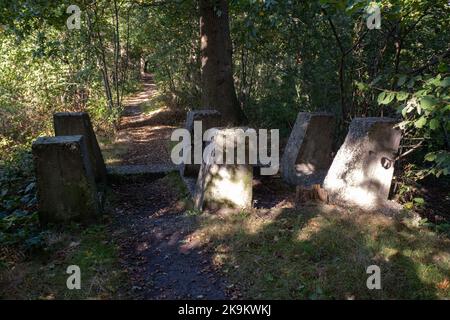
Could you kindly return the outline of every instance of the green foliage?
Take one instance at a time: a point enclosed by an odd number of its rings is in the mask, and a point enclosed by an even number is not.
[[[88,111],[97,130],[111,131],[121,112],[120,103],[113,108],[106,93],[105,80],[102,76],[104,70],[98,62],[102,48],[105,53],[105,62],[114,66],[114,55],[110,53],[109,48],[113,47],[113,26],[108,17],[112,10],[107,2],[97,3],[96,20],[87,25],[88,15],[92,7],[81,7],[84,13],[82,27],[79,31],[66,29],[66,25],[68,0],[57,5],[41,1],[17,1],[0,4],[0,16],[2,23],[0,30],[0,119],[0,241],[1,247],[15,247],[26,251],[38,249],[42,246],[45,233],[38,224],[34,175],[30,151],[32,141],[39,135],[53,135],[52,120],[54,111]],[[127,57],[126,67],[121,65],[121,79],[119,91],[115,91],[112,98],[116,99],[119,94],[125,94],[136,88],[136,82],[133,63],[136,58]],[[95,41],[96,26],[100,29],[103,47]],[[108,80],[112,83],[116,73],[109,72]]]
[[[339,99],[336,80],[335,65],[332,58],[335,53],[335,46],[329,39],[325,21],[321,18],[320,5],[316,2],[256,2],[238,1],[232,5],[231,31],[234,47],[234,62],[237,93],[241,104],[249,119],[257,125],[263,127],[280,128],[284,136],[288,135],[291,127],[299,111],[307,111],[324,110],[333,112]]]
[[[160,89],[170,94],[170,103],[184,109],[193,109],[198,108],[200,100],[200,50],[198,38],[199,22],[199,15],[193,0],[178,2],[170,2],[163,6],[156,6],[148,10],[135,10],[132,23],[135,27],[135,34],[133,39],[143,52],[143,56],[148,62],[147,71],[153,74]]]
[[[128,43],[123,58],[118,60],[114,50],[116,46],[116,33],[115,24],[110,18],[114,8],[110,2],[99,1],[94,4],[80,5],[82,12],[81,30],[69,30],[66,26],[66,19],[70,16],[65,11],[72,2],[64,1],[56,5],[44,1],[16,1],[0,4],[0,16],[2,23],[0,30],[0,100],[0,161],[16,144],[24,144],[40,135],[51,135],[53,130],[51,124],[53,113],[59,111],[89,111],[97,129],[111,132],[112,124],[117,122],[121,109],[121,96],[136,87],[136,78],[139,74],[136,62],[139,58],[134,52],[135,48]],[[126,35],[126,16],[123,14],[119,22],[119,32],[122,45],[130,39]],[[125,14],[129,9],[125,3],[119,9]]]
[[[20,245],[26,250],[36,249],[40,247],[44,233],[39,226],[36,208],[37,203],[36,198],[36,186],[31,159],[31,155],[27,152],[19,150],[8,159],[2,171],[0,171],[0,244],[5,246]]]
[[[387,93],[383,92],[379,95],[390,95],[396,97],[396,105],[398,112],[402,114],[403,120],[399,126],[407,135],[406,138],[423,138],[426,143],[423,159],[427,162],[432,164],[430,168],[425,167],[427,174],[432,174],[437,176],[450,174],[450,138],[449,134],[450,128],[450,77],[445,73],[443,74],[439,73],[433,77],[429,75],[412,77],[407,82],[407,77],[403,75],[399,77],[399,90],[404,89],[404,91],[392,92]]]

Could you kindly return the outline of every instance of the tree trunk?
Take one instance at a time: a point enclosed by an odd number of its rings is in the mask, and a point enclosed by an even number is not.
[[[229,27],[228,6],[228,0],[200,0],[200,23],[201,45],[201,83],[202,87],[201,104],[201,109],[213,109],[221,112],[224,121],[228,124],[236,125],[241,124],[245,121],[245,117],[239,106],[235,90],[232,67],[232,47]]]
[[[114,108],[114,102],[112,97],[112,93],[109,81],[108,68],[107,68],[105,48],[103,44],[102,36],[99,30],[96,30],[88,10],[87,12],[87,17],[89,32],[89,41],[92,45],[95,50],[96,57],[102,74],[103,82],[109,110],[112,111]],[[94,46],[95,40],[94,42],[95,33],[100,46],[98,48]],[[94,12],[95,21],[97,21],[97,8],[95,8],[93,12]]]
[[[142,54],[139,61],[139,67],[140,79],[144,79],[145,73],[146,72],[145,67],[145,62],[146,62],[144,58],[143,54]]]
[[[121,90],[119,81],[120,79],[120,73],[119,68],[120,70],[121,54],[120,38],[119,27],[119,10],[117,0],[114,0],[114,8],[113,25],[115,26],[114,39],[114,83],[116,94],[116,107],[120,109],[121,103]]]

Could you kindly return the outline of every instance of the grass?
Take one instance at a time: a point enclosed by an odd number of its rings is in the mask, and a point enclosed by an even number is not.
[[[406,216],[394,219],[378,214],[344,211],[331,206],[314,206],[295,208],[274,209],[268,212],[257,211],[224,216],[202,215],[200,228],[198,234],[203,235],[204,243],[212,244],[214,251],[214,263],[235,283],[241,287],[243,298],[283,299],[450,299],[450,240],[418,224],[413,218]],[[369,290],[365,284],[370,275],[366,273],[367,267],[375,264],[381,268],[381,290]]]
[[[167,107],[166,97],[159,91],[147,101],[142,103],[141,105],[141,109],[143,113],[147,115],[159,109],[161,109]]]
[[[45,240],[40,249],[30,252],[12,254],[12,249],[2,248],[1,253],[3,264],[0,268],[0,299],[104,299],[119,298],[118,290],[124,278],[119,268],[116,245],[110,241],[107,229],[104,225],[93,225],[87,228],[83,228],[78,225],[73,225],[64,231],[50,230],[46,232]],[[66,271],[69,265],[76,265],[80,267],[81,273],[81,290],[69,290],[65,284],[69,275]]]
[[[187,209],[186,213],[185,211],[186,216],[195,216],[201,214],[201,211],[194,209],[191,197],[189,192],[185,184],[180,176],[179,172],[170,172],[161,180],[172,189],[176,191],[179,196],[180,205]]]
[[[121,142],[113,141],[112,137],[98,135],[97,138],[98,139],[102,154],[106,165],[112,165],[116,164],[121,163],[123,154],[124,155],[127,153],[129,148],[126,142]]]

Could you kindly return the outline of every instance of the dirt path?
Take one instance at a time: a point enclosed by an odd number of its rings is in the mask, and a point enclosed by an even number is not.
[[[142,91],[128,98],[124,101],[125,109],[120,121],[117,137],[115,144],[120,146],[127,151],[119,157],[121,161],[114,164],[121,165],[125,164],[130,165],[138,164],[142,165],[155,164],[165,164],[170,163],[170,145],[169,141],[172,130],[183,124],[185,113],[180,111],[175,111],[163,106],[158,108],[157,103],[160,102],[156,86],[153,81],[151,76],[147,75],[144,79]]]
[[[187,215],[181,200],[180,187],[176,185],[177,174],[154,180],[144,179],[112,184],[113,223],[111,232],[114,240],[119,246],[121,263],[129,278],[129,286],[123,288],[126,296],[137,299],[227,299],[225,280],[217,272],[211,262],[211,254],[207,248],[194,246],[190,241],[189,235],[194,232],[197,226],[196,217]],[[143,90],[128,100],[120,125],[118,142],[125,145],[127,151],[121,157],[119,164],[133,165],[138,164],[160,164],[169,162],[169,142],[171,131],[182,123],[180,119],[184,118],[184,113],[176,112],[164,107],[145,113],[143,106],[151,108],[152,98],[158,93],[150,77],[146,77]]]

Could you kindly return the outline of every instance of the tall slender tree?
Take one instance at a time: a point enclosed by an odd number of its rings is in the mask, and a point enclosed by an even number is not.
[[[202,109],[213,109],[218,110],[222,114],[224,121],[228,124],[240,124],[244,122],[245,118],[244,114],[239,106],[235,90],[232,66],[232,47],[229,24],[228,4],[228,0],[200,0],[200,23],[201,45],[201,82],[202,86],[201,103]]]

